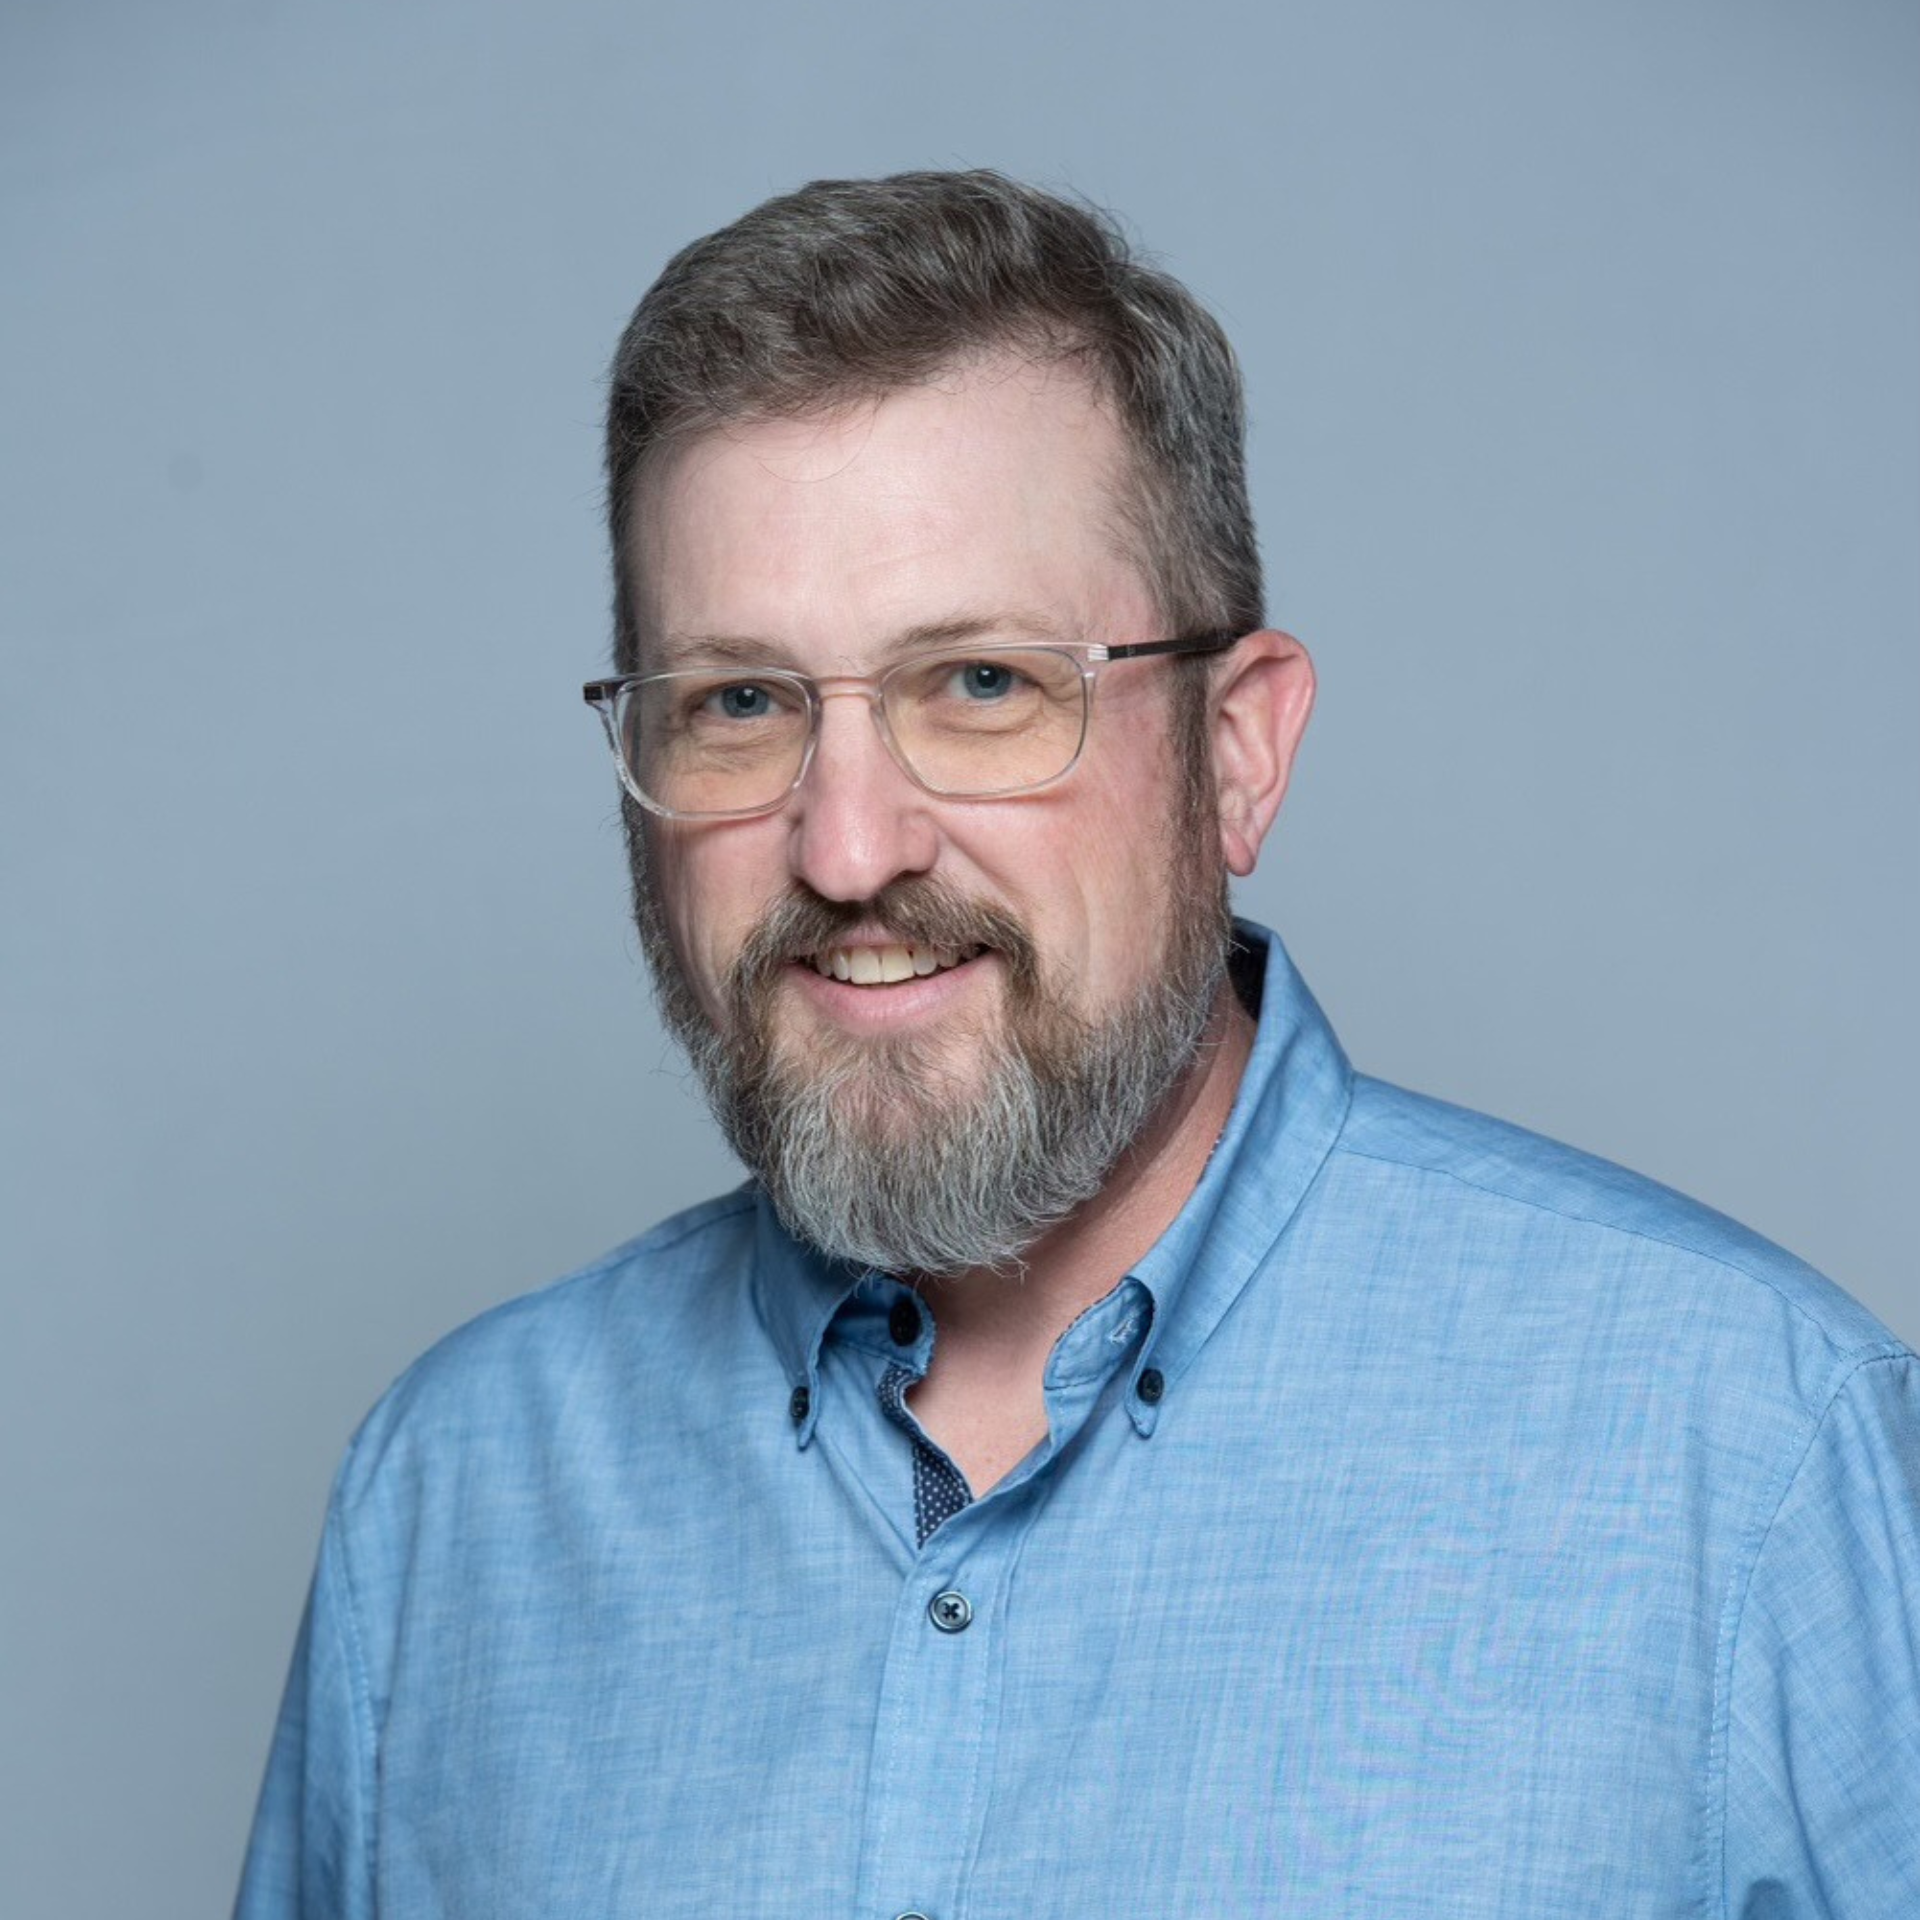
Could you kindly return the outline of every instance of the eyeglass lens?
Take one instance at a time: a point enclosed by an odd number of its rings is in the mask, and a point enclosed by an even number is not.
[[[918,782],[936,793],[964,798],[1011,793],[1046,784],[1071,768],[1083,744],[1088,707],[1086,676],[1073,656],[1044,648],[1011,648],[901,663],[876,683],[885,729],[895,756]],[[815,718],[807,680],[783,671],[691,670],[648,676],[622,690],[614,727],[629,774],[649,799],[676,814],[745,812],[774,804],[792,787],[803,765]]]

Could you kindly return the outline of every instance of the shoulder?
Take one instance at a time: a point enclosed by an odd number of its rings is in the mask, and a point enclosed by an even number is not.
[[[1557,1271],[1576,1289],[1581,1276],[1645,1297],[1681,1339],[1695,1316],[1709,1324],[1759,1322],[1812,1354],[1824,1351],[1840,1373],[1877,1355],[1912,1355],[1866,1308],[1814,1268],[1736,1221],[1643,1175],[1514,1125],[1358,1075],[1347,1123],[1333,1153],[1341,1173],[1389,1204],[1396,1196],[1485,1243],[1558,1260]]]
[[[687,1209],[566,1277],[494,1307],[445,1335],[407,1368],[374,1405],[349,1445],[335,1493],[350,1508],[377,1481],[407,1480],[424,1459],[519,1454],[568,1421],[620,1418],[620,1410],[649,1393],[666,1392],[736,1344],[738,1319],[753,1312],[750,1297],[757,1205],[750,1185]]]

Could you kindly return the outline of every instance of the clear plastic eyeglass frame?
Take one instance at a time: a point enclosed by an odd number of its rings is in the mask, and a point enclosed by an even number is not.
[[[906,660],[876,676],[833,676],[817,678],[785,667],[726,667],[725,678],[745,683],[772,682],[798,690],[806,705],[807,733],[794,775],[776,795],[749,807],[721,810],[672,808],[645,792],[624,748],[617,716],[622,698],[646,683],[668,682],[715,670],[704,669],[619,676],[585,682],[582,697],[600,714],[624,790],[645,810],[665,818],[711,821],[752,818],[778,811],[805,780],[818,742],[823,700],[848,694],[864,698],[887,751],[904,775],[924,792],[941,799],[989,800],[1018,797],[1058,784],[1079,764],[1091,718],[1096,671],[1102,664],[1146,657],[1212,655],[1233,647],[1245,635],[1236,631],[1126,645],[1023,643],[1000,647],[952,648]],[[981,791],[944,788],[932,784],[916,769],[893,735],[887,716],[884,688],[896,675],[944,662],[957,664],[1012,655],[1048,654],[1065,660],[1078,671],[1082,691],[1081,726],[1070,759],[1042,779]]]

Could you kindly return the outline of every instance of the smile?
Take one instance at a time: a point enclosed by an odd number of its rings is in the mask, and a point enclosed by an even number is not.
[[[828,947],[801,958],[823,977],[860,986],[888,985],[949,970],[974,958],[985,949],[978,946],[959,949],[905,944]]]

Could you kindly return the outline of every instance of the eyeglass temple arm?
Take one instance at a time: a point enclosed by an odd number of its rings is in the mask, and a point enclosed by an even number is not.
[[[1213,633],[1196,637],[1108,647],[1105,651],[1106,660],[1112,661],[1162,655],[1193,655],[1220,652],[1232,647],[1245,635],[1238,630]]]

